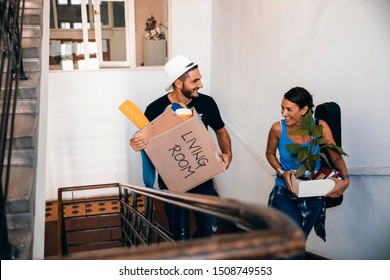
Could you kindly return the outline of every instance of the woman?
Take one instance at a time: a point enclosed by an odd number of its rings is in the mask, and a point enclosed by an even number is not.
[[[289,90],[284,96],[282,100],[281,107],[282,120],[274,123],[269,132],[266,153],[267,160],[276,171],[275,185],[270,195],[269,205],[278,209],[290,216],[302,229],[307,237],[314,226],[317,234],[325,241],[325,206],[323,196],[316,197],[298,198],[293,192],[293,187],[290,177],[303,163],[296,163],[296,157],[292,157],[290,152],[286,148],[286,144],[291,144],[293,143],[302,144],[306,146],[310,145],[310,136],[292,135],[287,134],[287,131],[292,131],[302,128],[302,120],[305,115],[312,110],[314,106],[312,96],[306,89],[300,87],[296,87]],[[340,172],[342,180],[333,179],[337,185],[325,196],[332,197],[340,197],[349,185],[349,179],[346,165],[342,156],[336,152],[328,148],[327,152],[334,165]],[[318,124],[323,126],[323,134],[327,144],[335,144],[331,130],[325,121],[320,120]],[[315,170],[317,171],[321,165],[318,159]],[[319,154],[319,146],[314,148]],[[279,153],[279,159],[276,155],[277,149]]]

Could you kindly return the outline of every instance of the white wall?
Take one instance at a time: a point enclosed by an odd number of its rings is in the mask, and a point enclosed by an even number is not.
[[[57,200],[57,188],[62,187],[117,182],[143,185],[141,174],[140,155],[129,148],[129,139],[138,129],[117,109],[124,100],[129,99],[139,106],[143,111],[151,101],[164,94],[167,79],[160,66],[133,70],[125,69],[112,71],[104,70],[93,72],[49,72],[48,101],[47,174],[46,191],[46,200]],[[171,23],[172,55],[183,54],[199,63],[203,77],[204,93],[208,94],[210,85],[210,35],[210,1],[172,0]],[[194,26],[193,22],[198,22],[197,28],[188,29],[189,25]]]
[[[326,224],[328,241],[324,243],[312,232],[307,243],[307,250],[332,259],[390,259],[390,179],[390,152],[386,144],[390,135],[387,129],[390,118],[387,108],[389,101],[388,93],[390,89],[390,1],[284,0],[248,0],[244,1],[224,0],[213,0],[212,5],[212,47],[211,92],[219,102],[232,135],[234,151],[234,159],[228,172],[218,177],[218,189],[221,194],[265,205],[274,182],[273,171],[267,163],[264,155],[268,131],[273,122],[280,119],[280,104],[283,94],[293,86],[303,86],[314,95],[315,104],[330,101],[338,102],[342,109],[343,148],[351,156],[346,159],[351,175],[351,185],[345,195],[345,201],[342,206],[328,211]]]

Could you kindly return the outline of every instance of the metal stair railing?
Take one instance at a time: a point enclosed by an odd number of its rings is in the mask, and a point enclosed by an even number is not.
[[[0,80],[0,94],[2,105],[0,128],[0,223],[0,259],[15,259],[19,250],[9,242],[6,213],[6,207],[8,191],[9,187],[13,136],[16,110],[18,83],[19,79],[28,79],[24,72],[22,61],[21,41],[22,41],[23,20],[25,1],[15,0],[6,1],[0,0],[0,47],[1,51]],[[6,140],[9,135],[9,141]]]
[[[235,200],[211,196],[186,193],[177,193],[124,184],[112,184],[63,188],[59,189],[58,213],[59,243],[59,255],[49,259],[86,259],[91,260],[98,259],[102,260],[113,259],[231,259],[290,259],[301,258],[304,254],[305,239],[301,230],[286,216],[273,208],[243,203]],[[63,242],[67,241],[63,230],[62,211],[64,204],[62,197],[64,192],[69,191],[73,193],[80,191],[107,188],[117,188],[117,198],[120,203],[123,247],[67,254]],[[208,238],[199,238],[184,240],[176,240],[173,233],[156,219],[155,206],[157,202],[173,205],[191,211],[195,211],[214,216],[219,220],[229,225],[229,229]],[[145,208],[141,211],[137,202],[140,195],[145,198]],[[75,201],[88,201],[88,198],[79,198]]]

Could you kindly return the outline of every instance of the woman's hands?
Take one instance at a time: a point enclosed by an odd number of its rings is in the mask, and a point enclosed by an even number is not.
[[[349,185],[349,178],[346,178],[342,180],[335,178],[331,178],[331,180],[335,181],[336,184],[334,188],[324,196],[329,197],[336,198],[340,196],[341,196],[348,187]],[[288,188],[291,192],[294,192],[291,176],[296,172],[292,170],[288,171],[285,171],[282,176]]]
[[[293,170],[288,170],[290,171],[286,171],[282,174],[282,178],[283,178],[285,182],[288,187],[289,190],[294,193],[293,185],[292,182],[291,178],[292,174],[295,174],[295,171]]]
[[[349,178],[346,178],[342,180],[335,178],[331,178],[336,184],[334,188],[328,193],[324,196],[329,197],[336,198],[341,196],[347,188],[349,185]]]

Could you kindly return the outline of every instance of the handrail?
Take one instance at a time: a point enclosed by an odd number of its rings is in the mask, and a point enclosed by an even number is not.
[[[0,229],[1,236],[0,241],[0,255],[1,259],[15,259],[18,251],[16,247],[9,243],[6,213],[6,205],[9,187],[13,136],[16,110],[18,83],[18,79],[27,79],[22,66],[22,56],[21,47],[24,9],[25,5],[25,1],[16,0],[8,1],[0,0],[0,48],[2,52],[1,56],[0,75],[0,96],[2,100],[2,106],[0,128]],[[9,135],[9,141],[6,140]]]
[[[94,197],[89,196],[86,198],[76,198],[72,195],[76,192],[87,192],[91,190],[98,194],[100,189],[112,189],[116,190],[116,195],[110,196],[119,201],[119,190],[117,182],[112,184],[107,184],[91,185],[72,187],[64,187],[58,189],[58,224],[57,228],[58,248],[58,255],[67,255],[66,240],[64,218],[64,207],[69,204],[97,201],[97,202],[106,200],[108,196],[98,196]],[[66,193],[70,193],[72,196],[71,198],[66,198]]]
[[[201,238],[177,242],[171,238],[169,231],[154,221],[152,213],[140,213],[131,212],[133,227],[126,227],[126,237],[132,237],[131,242],[127,242],[125,247],[85,252],[53,257],[49,259],[87,259],[94,260],[112,259],[116,260],[123,259],[290,259],[304,255],[305,238],[301,230],[286,216],[280,212],[269,207],[248,204],[231,199],[187,193],[178,193],[153,189],[125,184],[117,184],[123,209],[127,207],[137,210],[133,199],[130,204],[126,202],[126,193],[137,196],[142,195],[148,199],[147,208],[153,210],[153,200],[171,204],[189,210],[202,212],[216,217],[234,225],[239,229],[209,238]],[[146,229],[146,235],[139,231],[140,224],[150,230],[160,231],[162,239],[166,238],[166,242],[156,242],[149,238]],[[123,221],[127,222],[126,211],[121,213]],[[71,190],[74,191],[83,189],[82,185]],[[136,230],[135,234],[129,230]],[[62,192],[67,188],[61,188]],[[59,201],[59,211],[61,206]]]

